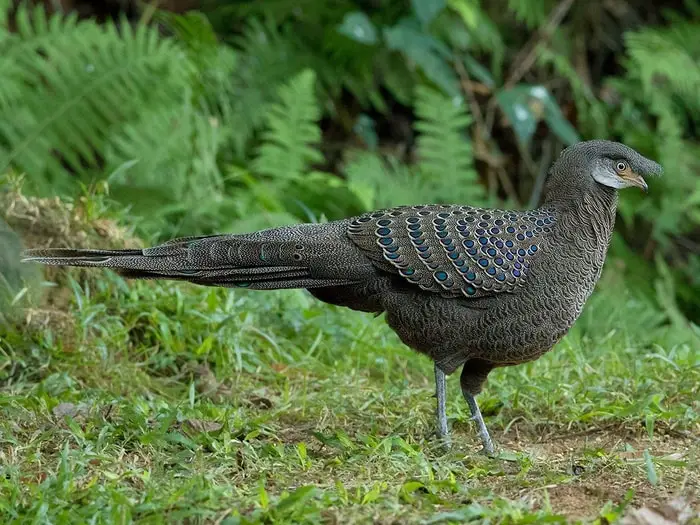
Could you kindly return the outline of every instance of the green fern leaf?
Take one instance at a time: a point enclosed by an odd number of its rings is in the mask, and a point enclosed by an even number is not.
[[[101,162],[99,153],[103,151],[115,126],[137,118],[144,107],[155,108],[181,103],[183,87],[189,84],[193,69],[187,58],[174,41],[159,36],[156,30],[141,26],[133,30],[124,20],[119,26],[110,22],[101,26],[93,21],[81,21],[58,14],[47,17],[42,7],[30,13],[26,8],[20,8],[17,15],[17,37],[4,39],[0,54],[13,71],[21,70],[21,94],[16,93],[16,85],[6,90],[0,85],[0,101],[11,99],[14,103],[0,107],[0,171],[10,166],[28,174],[28,181],[34,190],[43,193],[72,189],[74,182],[65,167],[80,175],[86,175]]]
[[[418,165],[420,172],[442,188],[440,196],[442,200],[447,199],[463,198],[470,203],[484,202],[485,196],[484,188],[479,184],[473,164],[473,154],[467,133],[471,120],[462,97],[449,98],[430,88],[420,85],[416,90],[416,103],[415,110],[418,117],[415,127],[419,134],[417,143],[419,160]]]
[[[252,165],[254,171],[260,174],[283,180],[293,180],[302,177],[312,164],[323,161],[323,157],[317,148],[321,138],[321,131],[317,123],[321,115],[315,94],[315,73],[311,70],[304,70],[278,90],[279,101],[271,105],[266,114],[266,129],[262,136],[263,142],[257,152],[257,156]]]
[[[548,14],[555,4],[552,0],[508,0],[508,7],[518,20],[526,24],[529,28],[534,29],[543,24],[547,18]]]
[[[277,96],[277,91],[282,84],[308,66],[310,62],[308,57],[293,40],[282,35],[273,24],[252,19],[244,30],[242,36],[235,41],[235,47],[240,51],[237,68],[230,81],[231,111],[236,117],[235,133],[233,137],[234,147],[238,155],[244,156],[249,142],[254,133],[266,123],[266,108]]]

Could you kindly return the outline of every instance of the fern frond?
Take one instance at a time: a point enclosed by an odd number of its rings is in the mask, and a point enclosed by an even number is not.
[[[667,244],[672,236],[691,231],[700,224],[700,215],[696,211],[700,205],[700,189],[697,185],[697,174],[700,169],[700,148],[691,140],[687,139],[692,120],[696,121],[700,106],[697,94],[700,90],[700,46],[695,38],[690,37],[700,31],[700,24],[684,21],[676,21],[667,27],[659,28],[648,28],[625,35],[629,58],[627,62],[628,72],[625,79],[614,84],[624,96],[639,104],[639,108],[628,108],[626,113],[630,114],[631,109],[639,116],[644,112],[656,117],[656,121],[647,123],[647,133],[638,130],[646,129],[635,121],[631,127],[628,119],[621,118],[618,125],[627,141],[635,145],[634,141],[653,136],[655,141],[650,146],[656,149],[661,161],[668,173],[673,173],[673,177],[663,178],[660,182],[663,187],[658,198],[644,206],[629,210],[628,215],[639,215],[645,217],[654,228],[654,236],[662,245]],[[627,202],[626,206],[634,206],[634,202]]]
[[[321,138],[321,131],[317,122],[322,115],[316,99],[315,90],[316,75],[313,70],[304,70],[279,89],[279,101],[269,107],[265,117],[267,130],[262,135],[263,142],[257,152],[257,156],[252,165],[254,172],[283,180],[291,180],[299,178],[307,171],[311,164],[322,161],[323,157],[317,148]]]
[[[508,0],[508,7],[518,20],[526,24],[531,29],[538,27],[547,19],[548,14],[555,4],[552,0]]]
[[[697,95],[700,91],[700,48],[694,36],[700,33],[700,24],[687,22],[683,23],[678,22],[667,28],[648,28],[626,34],[625,39],[629,55],[636,67],[646,91],[651,92],[663,88],[675,92],[687,106],[700,111],[700,100]]]
[[[377,153],[365,151],[350,151],[344,168],[344,172],[349,190],[358,198],[366,210],[403,205],[422,204],[438,202],[440,188],[436,187],[433,181],[421,174],[418,170],[405,165],[393,157],[384,157]]]
[[[231,80],[231,112],[236,115],[236,126],[233,140],[237,153],[242,156],[254,132],[262,127],[265,122],[266,107],[277,97],[277,90],[284,82],[298,73],[308,65],[308,58],[291,39],[285,37],[271,24],[253,18],[243,31],[242,36],[235,41],[235,46],[240,52],[237,68]]]
[[[34,191],[56,193],[58,184],[65,189],[73,184],[66,172],[65,165],[77,174],[85,174],[100,163],[99,154],[108,142],[112,126],[137,117],[144,107],[153,108],[179,102],[183,86],[188,84],[192,66],[173,40],[160,38],[156,30],[141,26],[134,30],[124,21],[118,26],[109,22],[102,26],[93,21],[77,21],[57,14],[48,18],[41,7],[31,13],[20,7],[17,18],[18,36],[5,42],[2,55],[5,61],[22,70],[22,93],[11,105],[0,109],[0,171],[9,166],[27,172]]]
[[[477,175],[474,169],[474,161],[471,145],[468,139],[467,130],[472,121],[466,109],[466,105],[461,97],[450,98],[428,87],[420,86],[416,90],[415,110],[418,118],[414,128],[420,133],[417,140],[418,152],[418,167],[421,173],[443,187],[445,193],[442,198],[456,199],[462,197],[473,203],[482,202],[485,197],[484,189],[478,182]]]

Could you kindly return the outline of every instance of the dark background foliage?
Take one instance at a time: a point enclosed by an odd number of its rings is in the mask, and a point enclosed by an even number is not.
[[[177,235],[246,230],[293,221],[334,219],[374,207],[423,202],[453,202],[520,207],[536,206],[548,168],[563,147],[578,140],[601,137],[625,142],[665,165],[666,177],[652,182],[649,196],[626,192],[621,201],[619,225],[611,254],[626,277],[652,297],[659,293],[659,278],[691,320],[700,320],[700,149],[697,138],[700,121],[700,4],[695,0],[668,2],[605,0],[502,0],[493,2],[462,0],[340,0],[321,2],[315,0],[111,2],[52,1],[21,3],[4,1],[0,29],[0,170],[24,175],[25,191],[39,195],[74,195],[94,189],[97,181],[107,181],[115,207],[128,207],[140,235],[154,241]]]

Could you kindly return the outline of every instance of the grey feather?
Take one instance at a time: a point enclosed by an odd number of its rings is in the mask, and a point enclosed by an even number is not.
[[[144,250],[36,250],[28,252],[25,260],[48,264],[112,268],[129,278],[162,278],[184,280],[203,285],[261,289],[306,288],[319,300],[367,312],[387,312],[387,321],[406,345],[433,358],[440,372],[450,374],[463,365],[460,385],[478,422],[487,451],[490,441],[474,399],[493,368],[534,360],[553,347],[578,318],[601,273],[615,221],[618,187],[647,184],[639,177],[662,173],[661,166],[622,144],[599,140],[580,143],[565,150],[551,169],[545,187],[543,206],[531,211],[490,210],[460,205],[402,206],[325,224],[307,224],[271,229],[248,234],[181,238]],[[630,169],[616,179],[615,166],[623,166]],[[614,180],[614,188],[597,181]],[[603,169],[606,176],[594,178]]]

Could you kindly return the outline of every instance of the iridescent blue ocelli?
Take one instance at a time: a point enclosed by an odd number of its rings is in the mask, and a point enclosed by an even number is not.
[[[447,279],[448,275],[446,272],[442,271],[438,271],[434,273],[435,278],[439,281],[444,281]]]
[[[379,243],[382,245],[387,246],[393,243],[393,239],[385,237],[379,239]]]
[[[382,219],[377,222],[377,224],[380,226],[387,226],[391,225],[392,221],[388,219]]]

